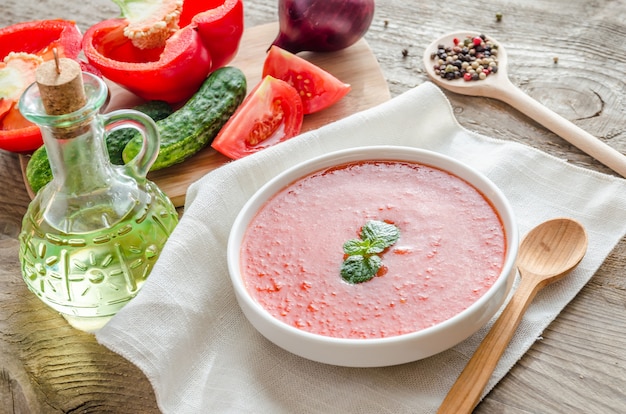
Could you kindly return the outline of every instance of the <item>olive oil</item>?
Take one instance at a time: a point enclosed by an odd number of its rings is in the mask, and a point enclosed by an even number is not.
[[[20,258],[24,279],[29,289],[48,305],[66,316],[71,322],[88,323],[90,318],[102,322],[116,313],[139,292],[155,263],[169,235],[177,224],[178,218],[169,200],[149,182],[153,195],[147,203],[135,203],[135,207],[124,217],[116,223],[98,230],[77,233],[61,231],[45,221],[45,211],[36,204],[31,206],[24,217],[20,241]],[[96,206],[80,211],[80,222],[107,223],[114,214],[106,208],[100,208]],[[70,216],[67,220],[69,229],[74,218]]]

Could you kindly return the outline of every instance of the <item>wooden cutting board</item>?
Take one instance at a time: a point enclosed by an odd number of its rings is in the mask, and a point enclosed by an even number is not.
[[[389,89],[375,57],[365,40],[362,39],[355,44],[341,51],[329,53],[317,53],[303,52],[298,55],[326,70],[342,81],[351,85],[351,91],[339,102],[323,111],[305,116],[302,128],[302,132],[314,129],[352,114],[377,105],[390,99]],[[156,183],[171,199],[175,206],[179,207],[183,206],[186,192],[189,185],[211,171],[223,165],[231,160],[217,152],[209,146],[182,163],[160,170],[148,173],[148,178]],[[271,23],[246,29],[242,38],[238,55],[230,64],[241,69],[247,77],[249,93],[261,79],[263,64],[267,50],[278,33],[278,23]],[[123,108],[129,108],[141,102],[140,98],[110,82],[111,99],[106,111]],[[20,155],[20,160],[23,176],[28,160],[28,156]],[[27,189],[32,198],[32,191],[26,182]]]

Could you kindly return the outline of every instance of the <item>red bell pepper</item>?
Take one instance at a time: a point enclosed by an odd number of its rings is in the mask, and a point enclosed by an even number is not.
[[[27,152],[39,148],[43,143],[39,128],[22,117],[17,106],[21,94],[34,80],[34,74],[40,63],[53,58],[53,49],[57,50],[58,56],[76,59],[81,49],[82,36],[74,21],[55,19],[25,22],[5,27],[0,29],[0,148],[6,150],[14,152]]]
[[[169,32],[163,45],[134,45],[132,36],[127,37],[124,32],[143,27],[122,7],[124,18],[109,19],[94,25],[85,32],[83,43],[83,50],[89,62],[99,70],[107,78],[117,83],[146,100],[157,99],[173,103],[181,102],[191,97],[198,89],[209,73],[228,63],[236,54],[243,31],[243,7],[242,0],[183,0],[177,24],[170,24],[170,17],[176,14],[169,11],[167,28]],[[147,32],[154,35],[154,27],[164,27],[155,25],[159,20],[150,15],[146,20],[144,15],[143,23]],[[134,12],[142,8],[141,1],[134,0]],[[125,6],[125,0],[117,0],[116,3]]]
[[[243,21],[243,4],[241,0],[212,0],[210,1],[185,1],[180,20],[180,25],[191,25],[196,27],[204,45],[208,50],[212,59],[212,71],[224,66],[234,58],[237,52],[244,28]],[[207,6],[212,8],[205,12]]]

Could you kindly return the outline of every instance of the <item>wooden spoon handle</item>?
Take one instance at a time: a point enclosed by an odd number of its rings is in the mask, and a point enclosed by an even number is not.
[[[441,404],[437,414],[454,414],[471,413],[478,403],[484,389],[501,357],[511,340],[521,320],[526,309],[540,288],[537,278],[530,274],[524,274],[512,298],[479,346]]]
[[[568,120],[559,115],[532,98],[511,83],[504,88],[498,88],[500,93],[496,98],[502,100],[561,137],[581,150],[621,175],[622,177],[626,177],[626,156]]]

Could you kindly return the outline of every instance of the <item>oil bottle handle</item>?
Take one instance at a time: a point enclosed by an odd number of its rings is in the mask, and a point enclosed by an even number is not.
[[[107,134],[121,128],[131,128],[137,130],[142,137],[143,141],[142,147],[138,154],[131,160],[126,163],[126,167],[129,173],[136,178],[145,179],[146,175],[158,156],[160,144],[160,138],[156,124],[150,117],[140,111],[129,109],[122,109],[99,115],[102,117],[106,133]]]

